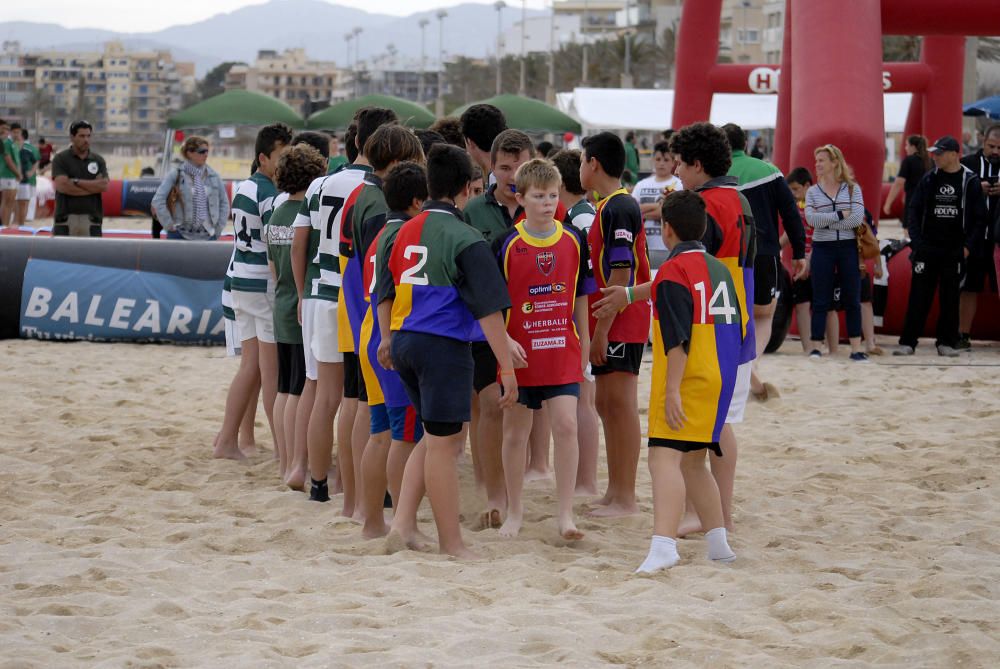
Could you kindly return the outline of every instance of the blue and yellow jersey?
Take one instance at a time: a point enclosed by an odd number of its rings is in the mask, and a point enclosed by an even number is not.
[[[468,342],[472,339],[478,319],[510,307],[510,300],[496,261],[480,232],[465,223],[459,210],[448,203],[432,201],[425,203],[423,212],[405,223],[398,232],[387,264],[392,277],[392,330],[426,333]],[[380,293],[381,299],[391,296]]]
[[[708,254],[699,242],[684,242],[676,247],[661,267],[652,285],[653,312],[657,327],[653,328],[654,353],[648,424],[649,445],[677,447],[681,450],[691,450],[690,441],[716,450],[733,395],[743,339],[742,309],[733,277],[722,262]],[[664,408],[667,373],[667,351],[682,345],[688,354],[680,389],[687,422],[680,430],[672,430],[666,421]]]

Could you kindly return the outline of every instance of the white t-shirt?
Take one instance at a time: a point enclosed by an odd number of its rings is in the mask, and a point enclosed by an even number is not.
[[[673,175],[662,181],[658,180],[654,174],[638,182],[633,190],[632,195],[640,205],[644,205],[654,203],[662,198],[666,192],[683,189],[680,179]],[[648,250],[664,251],[666,248],[663,243],[661,233],[661,221],[646,219],[644,223],[647,245]]]

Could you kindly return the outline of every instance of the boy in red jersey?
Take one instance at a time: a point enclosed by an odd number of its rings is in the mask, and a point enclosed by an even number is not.
[[[709,255],[700,241],[706,230],[705,202],[692,191],[678,191],[668,196],[661,205],[662,239],[669,253],[651,286],[657,327],[654,331],[654,358],[649,409],[649,451],[648,464],[653,484],[654,528],[649,554],[636,573],[652,573],[673,566],[679,559],[675,540],[688,496],[707,529],[708,559],[729,563],[736,558],[727,541],[718,487],[705,465],[706,448],[720,455],[719,440],[735,386],[743,336],[741,310],[732,276],[723,263]]]
[[[635,485],[641,437],[637,392],[637,380],[645,345],[649,337],[650,313],[648,302],[632,304],[619,313],[591,321],[592,342],[590,356],[593,374],[596,378],[596,406],[603,423],[608,460],[609,481],[607,492],[591,515],[602,517],[622,516],[639,512],[635,497]],[[588,239],[597,287],[634,286],[649,281],[650,275],[644,227],[639,205],[620,184],[625,162],[625,149],[620,139],[609,131],[585,138],[582,142],[584,153],[580,169],[580,182],[583,187],[600,195],[595,220],[589,231]]]
[[[469,345],[478,323],[499,363],[504,394],[499,401],[503,409],[517,402],[517,385],[501,311],[511,306],[505,285],[482,234],[464,222],[461,210],[468,200],[473,167],[467,154],[453,145],[435,145],[427,156],[429,198],[421,214],[404,223],[398,232],[387,262],[393,285],[378,286],[379,311],[383,311],[382,301],[392,300],[389,346],[391,361],[380,355],[379,361],[395,369],[423,423],[427,445],[424,459],[425,483],[438,531],[440,552],[469,559],[476,557],[464,544],[459,524],[459,501],[456,459],[465,441],[465,425],[470,419],[474,362]],[[406,475],[400,497],[408,497]]]
[[[586,244],[576,229],[554,219],[560,184],[559,172],[548,160],[534,159],[520,166],[516,175],[516,197],[526,216],[493,244],[513,305],[507,316],[507,333],[515,343],[515,362],[527,365],[516,370],[519,391],[518,404],[509,410],[503,422],[503,465],[508,501],[506,520],[500,529],[501,537],[516,537],[523,522],[522,493],[525,471],[527,441],[532,428],[534,411],[546,406],[555,442],[555,464],[559,533],[566,540],[580,540],[583,536],[573,520],[573,502],[579,454],[577,440],[577,405],[584,368],[589,357],[588,301],[579,298],[596,291],[588,261]]]

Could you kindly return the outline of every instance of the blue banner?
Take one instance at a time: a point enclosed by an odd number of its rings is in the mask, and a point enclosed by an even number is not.
[[[170,342],[207,345],[225,343],[225,324],[221,302],[221,281],[198,280],[163,274],[29,258],[25,269],[21,298],[20,333],[22,337],[42,339],[147,342]]]

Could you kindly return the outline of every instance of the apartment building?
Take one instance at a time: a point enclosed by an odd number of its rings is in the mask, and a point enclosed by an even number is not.
[[[225,90],[238,89],[260,92],[285,102],[304,115],[347,97],[344,85],[349,75],[337,67],[336,62],[310,60],[303,48],[286,49],[280,53],[274,50],[260,50],[252,65],[236,65],[229,70],[224,84]]]
[[[141,141],[160,137],[165,128],[168,115],[182,107],[183,93],[195,89],[194,65],[190,63],[175,63],[169,51],[128,51],[121,42],[112,41],[105,44],[102,50],[73,52],[56,50],[22,51],[18,42],[4,42],[0,61],[0,112],[5,118],[18,119],[42,135],[57,135],[66,131],[73,120],[80,118],[90,121],[105,140]]]

